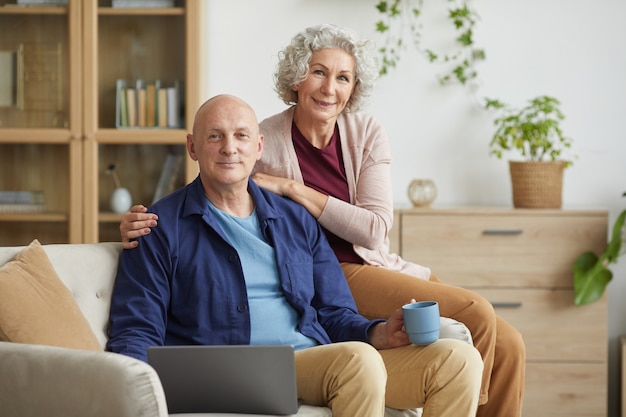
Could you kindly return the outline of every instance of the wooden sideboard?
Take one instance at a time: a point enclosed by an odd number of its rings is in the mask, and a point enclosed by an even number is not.
[[[492,302],[498,314],[517,328],[523,335],[527,351],[526,386],[523,416],[607,417],[608,325],[606,296],[598,302],[585,306],[574,306],[572,261],[581,253],[587,251],[602,252],[607,242],[608,211],[598,210],[557,210],[480,208],[460,209],[427,209],[396,209],[394,226],[390,235],[392,251],[407,259],[431,268],[432,272],[445,282],[474,290]]]

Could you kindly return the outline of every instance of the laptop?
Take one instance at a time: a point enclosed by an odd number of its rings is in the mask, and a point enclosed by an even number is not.
[[[156,371],[161,381],[165,394],[169,413],[230,413],[283,415],[296,414],[298,410],[294,355],[294,347],[287,345],[255,345],[197,346],[157,346],[148,348],[148,362]]]

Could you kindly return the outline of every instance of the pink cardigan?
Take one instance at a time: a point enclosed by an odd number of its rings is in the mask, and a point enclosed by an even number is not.
[[[375,118],[364,113],[343,113],[337,118],[350,197],[350,204],[330,196],[318,221],[324,227],[343,239],[353,243],[354,251],[368,264],[406,273],[427,280],[431,269],[404,260],[399,256],[389,252],[389,239],[388,234],[393,222],[393,199],[390,166],[391,158],[387,134]],[[294,108],[291,107],[281,113],[271,116],[260,123],[261,131],[265,137],[264,151],[261,160],[256,163],[254,171],[296,180],[302,183],[303,179],[292,142],[291,131]]]

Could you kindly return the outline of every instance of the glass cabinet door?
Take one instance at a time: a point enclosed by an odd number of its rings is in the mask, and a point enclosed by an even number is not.
[[[131,204],[151,204],[155,198],[187,183],[186,135],[190,118],[188,112],[194,113],[198,103],[198,50],[197,45],[199,18],[199,1],[163,1],[161,7],[131,7],[118,7],[123,1],[116,3],[101,0],[96,4],[86,4],[84,13],[85,41],[84,53],[86,94],[85,141],[85,189],[84,196],[85,218],[84,240],[88,242],[120,240],[119,229],[120,214]],[[120,188],[126,189],[123,200],[118,199]]]
[[[37,237],[42,243],[78,242],[82,239],[81,204],[81,150],[82,130],[80,112],[80,59],[81,39],[79,35],[81,8],[81,1],[40,1],[35,5],[25,1],[0,1],[0,245],[25,245]]]

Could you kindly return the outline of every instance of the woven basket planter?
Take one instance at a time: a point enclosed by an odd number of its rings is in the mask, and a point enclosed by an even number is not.
[[[512,184],[513,204],[515,208],[561,208],[562,204],[562,195],[563,173],[566,163],[561,161],[529,162],[509,161],[510,172]]]

